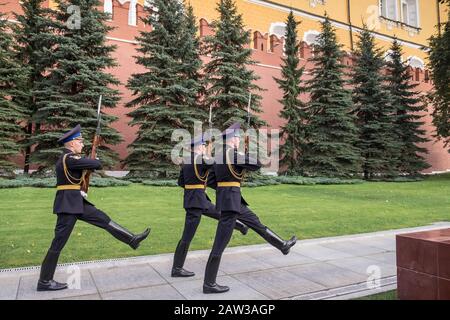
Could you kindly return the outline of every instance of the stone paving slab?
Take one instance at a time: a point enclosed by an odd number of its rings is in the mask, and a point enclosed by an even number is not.
[[[89,272],[80,272],[80,278],[79,289],[76,282],[70,282],[70,274],[60,271],[55,274],[55,279],[62,281],[69,281],[68,284],[73,284],[75,288],[69,288],[69,289],[51,292],[40,292],[36,291],[37,281],[38,283],[39,274],[24,276],[20,278],[20,282],[17,299],[22,300],[42,300],[63,298],[93,294],[97,294],[98,292],[94,282]]]
[[[300,254],[292,250],[288,255],[284,255],[278,250],[274,248],[269,248],[266,250],[260,250],[253,252],[249,253],[250,256],[260,261],[273,266],[274,267],[282,267],[312,263],[316,262],[318,261],[308,257]]]
[[[162,277],[148,264],[143,264],[139,265],[135,265],[122,268],[117,267],[101,269],[94,269],[90,271],[97,287],[100,293],[111,291],[115,291],[123,289],[129,289],[133,288],[144,287],[161,284],[165,284],[168,282]]]
[[[309,244],[302,246],[298,245],[291,250],[295,252],[312,259],[321,261],[325,261],[344,258],[354,257],[353,253],[348,252],[344,252],[326,247],[321,244]]]
[[[178,282],[172,284],[172,286],[188,300],[218,300],[216,299],[225,300],[266,300],[270,298],[261,293],[231,276],[221,276],[217,278],[217,283],[221,285],[226,285],[231,287],[231,290],[225,293],[219,294],[203,294],[202,290],[203,280],[197,280]]]
[[[93,294],[89,295],[83,295],[71,297],[63,298],[59,298],[53,300],[102,300],[101,296],[98,294]]]
[[[322,244],[322,246],[347,253],[351,253],[355,256],[362,256],[379,253],[386,252],[386,250],[381,248],[374,247],[367,245],[361,241],[339,241],[341,242],[328,243]]]
[[[20,277],[10,277],[2,276],[4,277],[0,277],[0,281],[1,285],[0,290],[0,300],[15,300],[17,296],[20,279]]]
[[[379,268],[381,277],[385,277],[397,274],[396,273],[396,266],[388,264],[364,257],[352,257],[354,258],[349,258],[333,260],[328,262],[329,263],[344,269],[347,269],[360,274],[364,275],[368,277],[375,272],[376,268]]]
[[[195,276],[188,278],[191,280],[203,279],[206,265],[207,257],[203,259],[199,258],[189,258],[189,254],[184,264],[185,269],[194,272]],[[175,278],[171,277],[171,271],[173,263],[172,258],[171,260],[152,262],[150,264],[159,274],[162,277],[168,282],[174,282],[185,281],[187,278]],[[219,269],[218,276],[224,275],[226,274]]]
[[[383,252],[385,253],[381,253],[372,255],[365,256],[366,258],[378,261],[395,266],[396,266],[396,252]]]
[[[364,239],[360,239],[362,240],[364,244],[369,246],[383,249],[386,251],[395,251],[396,249],[396,245],[395,236],[390,235],[392,236],[377,236]]]
[[[142,288],[133,289],[116,291],[112,292],[103,293],[101,297],[105,300],[186,300],[172,285],[167,284],[165,285],[160,285]]]
[[[273,268],[273,265],[252,257],[248,254],[232,253],[224,253],[221,259],[220,268],[223,271],[227,274],[234,274],[247,272],[256,271]],[[205,259],[205,264],[206,266],[207,259]]]
[[[345,286],[355,283],[363,282],[367,280],[367,275],[363,275],[350,270],[341,268],[331,264],[325,263],[314,263],[312,264],[303,265],[282,269],[291,273],[319,284],[325,287],[330,288]]]
[[[272,299],[279,299],[299,295],[308,292],[320,291],[321,290],[326,289],[326,287],[296,275],[285,270],[273,269],[269,270],[234,275],[235,278],[253,288],[259,292]]]

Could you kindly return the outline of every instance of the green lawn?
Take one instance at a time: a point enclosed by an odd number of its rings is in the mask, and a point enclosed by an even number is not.
[[[450,221],[450,174],[426,178],[423,182],[399,183],[376,182],[353,185],[324,185],[304,186],[282,185],[243,189],[243,194],[264,223],[285,238],[295,234],[301,239],[359,233],[423,225],[437,221]],[[153,187],[134,184],[127,187],[95,188],[90,189],[90,200],[114,219],[134,232],[140,232],[149,225],[152,229],[149,239],[136,251],[120,243],[105,232],[80,221],[61,256],[60,262],[68,262],[173,252],[182,230],[184,221],[184,211],[182,207],[182,189],[173,187]],[[51,213],[55,189],[20,188],[16,189],[0,189],[0,268],[40,264],[51,241],[56,217]],[[211,247],[214,236],[216,222],[204,216],[191,247],[193,249],[207,249]],[[231,246],[263,243],[262,239],[253,232],[244,237],[238,232],[233,235]]]
[[[398,300],[397,297],[397,291],[395,290],[385,292],[376,294],[363,297],[361,297],[353,300]]]

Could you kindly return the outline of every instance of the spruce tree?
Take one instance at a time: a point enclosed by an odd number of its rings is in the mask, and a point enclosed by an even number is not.
[[[195,121],[202,121],[206,119],[206,114],[197,104],[202,85],[199,79],[199,70],[201,63],[199,56],[199,41],[197,37],[195,19],[190,8],[185,16],[183,5],[177,0],[154,0],[153,5],[158,9],[157,14],[153,14],[151,8],[145,8],[146,16],[142,19],[145,23],[152,26],[152,31],[143,31],[137,39],[139,55],[135,57],[137,63],[145,68],[145,72],[131,75],[127,87],[133,92],[134,98],[126,106],[136,108],[128,114],[132,118],[130,126],[139,126],[136,139],[129,145],[131,151],[125,161],[130,171],[128,178],[139,177],[159,178],[172,177],[178,174],[178,168],[171,162],[171,151],[174,145],[170,138],[174,129],[186,129],[192,133]]]
[[[401,46],[395,38],[390,50],[390,58],[387,65],[388,69],[388,85],[392,107],[396,115],[395,130],[400,142],[399,153],[398,170],[402,173],[406,173],[412,175],[417,174],[421,171],[430,167],[422,155],[427,153],[427,149],[417,145],[423,143],[430,141],[426,137],[426,132],[422,127],[424,123],[420,114],[426,111],[426,105],[423,100],[419,96],[419,92],[415,91],[418,84],[411,83],[407,65],[401,61],[402,54],[402,50]]]
[[[429,54],[429,65],[431,72],[431,78],[433,81],[434,89],[428,96],[433,106],[433,110],[432,114],[433,118],[433,123],[436,128],[436,137],[443,140],[446,146],[450,148],[450,1],[439,1],[447,4],[447,21],[438,26],[436,26],[442,30],[438,35],[433,35],[429,40],[429,45],[430,49]]]
[[[306,118],[305,110],[306,106],[300,99],[300,95],[306,91],[301,80],[304,71],[304,67],[300,67],[299,50],[299,44],[297,36],[297,26],[301,23],[296,21],[292,10],[288,16],[286,24],[285,43],[285,57],[282,58],[283,63],[280,79],[275,79],[283,93],[283,99],[278,101],[284,106],[280,113],[280,117],[287,122],[281,128],[281,135],[284,139],[284,144],[280,147],[281,158],[280,163],[282,167],[286,167],[286,173],[294,175],[302,173],[299,159],[301,155],[305,137],[304,129]]]
[[[15,102],[12,98],[18,91],[22,90],[25,83],[26,75],[26,67],[21,67],[15,59],[14,42],[11,27],[4,14],[0,13],[0,176],[13,176],[13,170],[18,166],[13,162],[11,157],[16,156],[20,153],[21,148],[18,141],[22,134],[22,130],[20,123],[25,117],[25,112],[20,105]]]
[[[191,113],[191,117],[200,121],[205,121],[208,113],[200,108],[205,108],[201,101],[202,97],[205,93],[204,83],[204,78],[201,72],[203,66],[203,62],[201,58],[201,50],[200,39],[198,33],[198,25],[194,14],[192,5],[189,3],[186,8],[179,40],[180,44],[181,61],[180,68],[181,76],[186,83],[186,89],[185,98],[186,104],[191,108],[185,112]]]
[[[205,38],[205,52],[211,56],[210,62],[206,64],[205,71],[207,90],[206,102],[208,106],[213,105],[213,120],[215,127],[223,129],[235,122],[240,122],[246,129],[248,121],[248,104],[250,92],[252,92],[252,97],[250,109],[253,113],[250,117],[250,127],[256,128],[266,123],[257,116],[261,111],[261,96],[257,93],[262,90],[254,81],[259,77],[248,67],[256,62],[251,59],[252,51],[248,46],[250,42],[250,32],[245,30],[242,15],[238,14],[236,4],[233,0],[220,0],[217,6],[219,18],[211,23],[215,34]]]
[[[77,123],[81,125],[87,154],[90,149],[97,125],[97,109],[99,97],[102,94],[101,138],[109,145],[116,145],[123,140],[118,132],[109,125],[118,118],[105,113],[105,109],[115,107],[120,98],[118,90],[114,87],[120,82],[107,70],[116,66],[116,60],[111,56],[117,46],[107,44],[106,35],[113,29],[105,23],[110,16],[99,10],[100,0],[56,0],[54,45],[46,50],[48,59],[54,66],[38,87],[38,94],[43,98],[37,105],[36,122],[40,125],[35,132],[31,141],[37,145],[32,159],[44,168],[54,166],[54,162],[60,154],[60,149],[56,142],[63,132],[74,127]],[[104,166],[110,166],[114,164],[118,157],[109,147],[102,143],[97,152]],[[70,10],[68,6],[76,6],[79,10],[79,18]]]
[[[28,174],[30,167],[30,159],[33,143],[31,139],[35,132],[39,130],[39,124],[37,124],[35,119],[39,104],[43,98],[37,91],[52,64],[48,57],[47,49],[53,47],[54,25],[52,20],[53,14],[53,10],[45,7],[45,0],[22,0],[21,5],[23,13],[19,14],[15,13],[15,19],[18,23],[13,28],[14,40],[17,49],[16,58],[19,64],[24,67],[25,79],[24,86],[19,90],[15,91],[12,98],[25,112],[25,117],[21,123],[24,132],[23,137],[20,141],[24,154],[24,172]]]
[[[353,87],[353,93],[354,111],[359,134],[357,145],[361,152],[362,160],[362,168],[365,179],[371,179],[378,176],[395,176],[397,172],[400,144],[399,137],[396,136],[394,126],[396,119],[396,114],[392,108],[389,93],[385,88],[382,70],[385,65],[382,51],[376,47],[374,37],[365,26],[359,36],[359,41],[353,54],[354,58],[354,63],[351,76]]]
[[[344,54],[337,40],[336,35],[327,16],[322,23],[322,32],[317,37],[317,41],[314,45],[314,56],[309,60],[315,64],[311,71],[312,78],[307,82],[311,98],[307,106],[307,114],[308,122],[306,128],[306,141],[302,158],[303,171],[307,174],[316,176],[339,177],[347,177],[359,172],[360,151],[354,146],[357,139],[357,130],[354,123],[354,118],[350,113],[353,107],[350,91],[345,88],[344,71],[344,66],[341,62]]]

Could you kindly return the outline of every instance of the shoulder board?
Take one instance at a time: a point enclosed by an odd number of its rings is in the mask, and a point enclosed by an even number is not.
[[[81,156],[75,155],[69,155],[70,158],[77,160],[81,159]]]

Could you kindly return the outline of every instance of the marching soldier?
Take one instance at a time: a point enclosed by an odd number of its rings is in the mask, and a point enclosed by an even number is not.
[[[190,148],[191,146],[190,161],[183,162],[178,181],[178,185],[184,188],[184,201],[183,206],[186,211],[185,225],[182,236],[176,248],[171,275],[173,277],[190,277],[196,274],[183,268],[184,264],[190,244],[194,236],[201,219],[202,214],[219,221],[220,215],[205,192],[209,170],[213,164],[208,164],[204,161],[207,156],[205,154],[206,150],[203,136],[191,141]],[[237,221],[235,228],[245,235],[248,229],[243,223]]]
[[[256,232],[268,242],[277,248],[285,255],[289,253],[291,247],[294,246],[297,240],[296,235],[286,241],[282,239],[267,227],[262,224],[257,216],[248,208],[248,203],[242,198],[240,188],[244,170],[257,171],[261,166],[258,160],[251,159],[246,154],[243,163],[239,163],[237,150],[240,142],[239,131],[240,123],[234,124],[223,133],[226,140],[223,150],[223,154],[218,157],[224,161],[214,164],[214,173],[210,174],[208,185],[216,189],[216,207],[221,213],[214,242],[206,267],[203,288],[203,293],[220,293],[229,291],[229,287],[220,285],[216,283],[216,279],[222,254],[229,242],[237,219],[238,219]]]
[[[41,266],[40,276],[37,287],[37,291],[48,291],[66,289],[68,284],[57,282],[53,279],[59,256],[61,251],[64,247],[78,219],[104,229],[117,239],[128,245],[133,249],[137,249],[141,241],[147,238],[150,232],[149,227],[142,233],[136,235],[114,222],[108,215],[96,208],[93,204],[86,200],[86,195],[81,193],[81,187],[87,170],[96,170],[102,167],[100,160],[84,158],[80,156],[83,146],[83,139],[81,135],[81,128],[78,124],[76,127],[63,135],[57,142],[64,145],[63,152],[56,164],[57,190],[54,205],[54,212],[57,216],[54,238]]]

